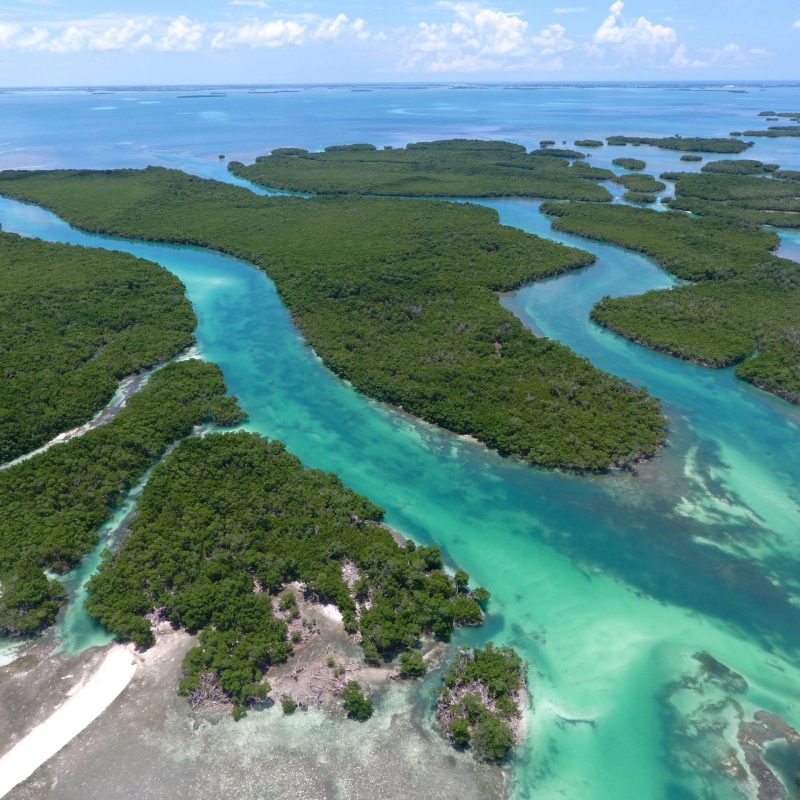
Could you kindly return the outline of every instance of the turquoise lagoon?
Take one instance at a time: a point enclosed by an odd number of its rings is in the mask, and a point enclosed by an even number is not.
[[[630,294],[671,285],[672,279],[646,259],[613,247],[555,234],[533,201],[499,200],[483,203],[497,209],[502,222],[583,247],[599,256],[595,266],[527,287],[500,300],[538,333],[562,341],[600,367],[644,385],[662,399],[671,426],[668,446],[651,462],[631,472],[588,477],[529,468],[365,398],[331,375],[300,339],[268,278],[248,265],[209,251],[113,239],[80,233],[40,208],[1,200],[0,219],[4,229],[46,239],[122,249],[159,262],[183,280],[198,317],[198,344],[204,357],[221,365],[229,386],[251,416],[247,428],[280,439],[308,465],[333,471],[386,509],[388,523],[416,540],[441,546],[450,559],[494,592],[485,628],[460,635],[458,641],[494,640],[515,645],[529,661],[533,701],[529,739],[513,766],[513,796],[520,798],[736,798],[745,789],[722,769],[735,744],[738,721],[764,708],[800,727],[800,611],[798,586],[800,546],[799,410],[737,380],[731,370],[711,371],[649,351],[596,327],[587,319],[590,307],[603,294]],[[60,626],[65,646],[74,651],[105,639],[73,605]],[[756,111],[779,104],[769,90],[759,97],[705,93],[714,115],[748,99]],[[221,168],[189,143],[175,165],[221,178]],[[455,134],[431,112],[401,136],[410,139]],[[589,95],[586,88],[561,93],[612,106],[633,89]],[[338,130],[320,142],[379,139],[365,121],[366,130]],[[390,115],[391,93],[368,92],[376,112],[370,126]],[[450,92],[453,105],[479,105],[489,90]],[[602,132],[650,133],[631,109],[631,117]],[[743,677],[746,683],[709,668],[703,652]],[[461,131],[491,136],[496,130],[478,130],[465,111]],[[712,122],[700,115],[685,132],[708,132]],[[590,126],[577,132],[580,116],[562,109],[564,118],[572,114],[577,137],[601,132]],[[72,154],[58,154],[60,165],[92,166]],[[787,257],[798,251],[797,235],[786,234],[783,247]],[[73,577],[76,588],[95,565],[89,561]],[[525,92],[529,115],[536,114],[535,91]],[[657,103],[667,89],[652,89],[645,97]],[[723,132],[742,125],[725,117]],[[497,110],[480,105],[486,121]],[[344,110],[357,101],[343,95]]]

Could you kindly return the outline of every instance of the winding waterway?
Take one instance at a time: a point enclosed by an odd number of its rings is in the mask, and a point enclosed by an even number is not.
[[[492,200],[503,222],[584,247],[599,255],[594,267],[525,288],[502,301],[535,330],[564,342],[600,367],[643,384],[664,400],[671,427],[669,446],[639,473],[586,477],[530,469],[363,397],[329,373],[300,339],[269,278],[246,264],[203,250],[121,240],[80,233],[44,210],[2,199],[0,217],[3,229],[50,240],[121,249],[158,262],[182,279],[198,316],[197,340],[204,357],[221,365],[228,384],[251,416],[247,428],[280,439],[308,465],[337,472],[346,483],[386,507],[388,523],[419,541],[440,545],[453,560],[492,590],[491,616],[484,628],[461,636],[514,644],[529,661],[534,707],[530,738],[514,767],[514,795],[519,798],[581,797],[590,800],[739,796],[720,767],[729,743],[735,743],[737,718],[766,708],[800,727],[798,648],[800,644],[800,609],[797,604],[797,557],[800,546],[800,465],[796,457],[800,418],[799,410],[737,381],[730,370],[712,371],[647,351],[590,324],[587,310],[603,294],[628,294],[671,285],[671,279],[646,259],[606,245],[554,235],[533,201]],[[101,641],[105,635],[72,606],[60,629],[66,648],[76,650]],[[702,651],[746,678],[747,686],[698,676]],[[96,563],[89,559],[72,579],[77,587]]]

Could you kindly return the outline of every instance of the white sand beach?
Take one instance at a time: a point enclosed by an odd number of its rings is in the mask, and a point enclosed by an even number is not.
[[[132,646],[114,645],[109,651],[98,669],[87,678],[76,684],[68,699],[48,718],[29,733],[0,758],[0,797],[3,797],[21,782],[25,780],[98,717],[119,695],[129,683],[136,670]]]

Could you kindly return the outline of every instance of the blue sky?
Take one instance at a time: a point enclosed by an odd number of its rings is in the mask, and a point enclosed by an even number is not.
[[[347,82],[585,80],[691,80],[800,79],[800,2],[735,0],[567,0],[517,2],[513,0],[445,0],[379,3],[360,0],[175,0],[0,0],[0,84],[7,86],[105,84]]]

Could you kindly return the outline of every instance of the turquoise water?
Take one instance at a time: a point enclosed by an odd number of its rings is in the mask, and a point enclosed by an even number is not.
[[[514,643],[529,661],[533,700],[530,737],[514,766],[515,797],[612,800],[740,796],[720,767],[740,717],[765,707],[800,727],[798,552],[800,548],[800,464],[796,458],[800,411],[737,380],[731,370],[711,371],[645,350],[589,323],[589,307],[603,294],[629,294],[671,285],[671,279],[646,259],[616,248],[552,233],[534,201],[492,200],[503,221],[596,252],[599,262],[585,270],[525,288],[501,301],[536,330],[564,342],[604,369],[644,384],[664,401],[670,424],[670,443],[653,463],[642,465],[636,474],[582,477],[527,468],[358,395],[329,373],[302,342],[268,278],[245,264],[208,251],[112,239],[80,233],[41,209],[0,199],[0,222],[6,229],[53,240],[118,248],[157,261],[182,279],[199,318],[198,339],[203,356],[221,365],[229,386],[250,414],[249,428],[282,440],[309,465],[337,472],[346,483],[386,507],[388,523],[419,541],[435,543],[494,593],[486,626],[460,637]],[[773,88],[745,95],[660,89],[551,89],[527,92],[426,90],[228,97],[223,118],[185,111],[170,97],[108,130],[110,114],[93,114],[85,97],[16,95],[14,129],[3,115],[0,142],[27,141],[45,166],[117,166],[159,161],[211,176],[224,176],[215,153],[254,153],[276,144],[316,145],[355,140],[386,143],[448,135],[496,135],[531,142],[554,130],[581,136],[621,133],[718,133],[741,127],[752,112],[794,102],[797,90]],[[77,649],[102,639],[75,604],[59,629],[67,647]],[[745,677],[747,688],[701,676],[695,654],[702,650]],[[74,117],[60,137],[34,126],[46,107],[54,119],[72,108]],[[757,156],[797,164],[799,147],[781,160],[774,154],[788,143],[759,142]],[[254,110],[265,97],[282,98],[280,119]],[[800,253],[798,234],[785,234],[781,252],[790,257]],[[636,155],[676,163],[678,155],[647,150]],[[76,588],[94,566],[90,559],[73,575]],[[97,116],[94,148],[85,128]],[[110,537],[125,509],[105,527]],[[150,145],[115,144],[142,138]]]

